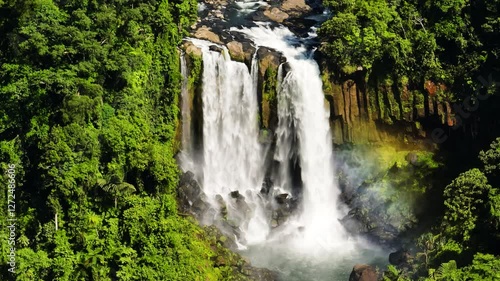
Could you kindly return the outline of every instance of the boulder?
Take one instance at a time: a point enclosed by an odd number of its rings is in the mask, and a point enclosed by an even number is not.
[[[233,60],[241,62],[244,62],[245,60],[245,52],[244,52],[242,43],[235,41],[231,41],[226,45],[230,55],[232,59]]]
[[[237,191],[234,191],[230,192],[231,199],[232,198],[236,199],[241,197],[239,196],[243,196],[238,192],[240,191],[235,190]]]
[[[305,2],[305,0],[284,0],[282,4],[281,5],[281,10],[287,13],[291,16],[294,17],[299,17],[305,14],[310,12],[312,10],[310,6],[308,6]]]
[[[263,15],[269,19],[269,20],[281,23],[285,20],[289,18],[289,15],[278,8],[276,7],[271,7],[273,8],[266,9],[263,13]]]
[[[279,280],[278,278],[278,274],[275,272],[268,269],[262,268],[257,268],[253,267],[248,263],[247,263],[241,267],[240,271],[250,279],[248,280],[263,281],[275,281]]]
[[[222,44],[222,43],[218,35],[212,31],[211,30],[210,28],[204,25],[203,26],[197,29],[193,35],[196,38],[210,41],[215,43]]]
[[[275,197],[275,198],[278,203],[278,204],[282,204],[286,203],[287,199],[289,195],[286,193],[282,193],[284,194],[280,194]]]
[[[224,49],[216,45],[210,45],[209,48],[209,50],[214,52],[223,53]]]
[[[191,41],[185,41],[182,46],[182,48],[185,52],[186,54],[191,55],[197,57],[202,57],[202,50],[198,47],[194,45]]]
[[[390,253],[389,257],[389,261],[392,265],[399,266],[404,266],[408,264],[411,258],[411,256],[409,252],[407,250],[403,249],[399,249],[398,251],[391,253]]]
[[[282,54],[272,49],[265,47],[260,47],[257,52],[257,54],[259,61],[259,75],[263,78],[267,69],[267,68],[271,67],[273,69],[277,71],[278,68],[284,57],[283,58]]]
[[[226,0],[205,0],[204,2],[207,4],[215,6],[226,6],[228,5],[228,1]]]
[[[189,171],[182,175],[179,182],[179,186],[177,190],[177,194],[179,203],[179,207],[181,211],[186,212],[193,212],[192,207],[194,202],[198,201],[203,193],[202,189],[194,178],[194,174]]]
[[[378,279],[378,275],[375,268],[372,266],[364,264],[356,264],[353,268],[349,278],[349,281],[377,281]]]

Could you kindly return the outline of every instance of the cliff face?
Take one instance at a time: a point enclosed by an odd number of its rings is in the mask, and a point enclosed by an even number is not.
[[[470,98],[458,101],[452,99],[451,91],[444,86],[427,81],[414,85],[403,79],[398,80],[373,73],[368,75],[361,69],[347,77],[339,78],[329,71],[324,62],[320,60],[325,96],[325,104],[330,110],[330,119],[333,142],[338,145],[347,143],[360,144],[394,144],[398,146],[430,148],[449,139],[462,143],[464,139],[474,140],[478,137],[483,138],[485,143],[495,136],[495,132],[500,126],[495,119],[480,117],[496,115],[500,112],[493,101],[497,97],[489,97],[487,102],[479,99],[481,106],[472,105]],[[194,32],[194,36],[203,39],[210,40],[219,46],[224,45],[231,59],[245,63],[250,70],[253,56],[257,56],[259,69],[257,98],[260,105],[259,110],[260,123],[262,130],[272,134],[277,124],[277,99],[276,86],[279,65],[287,60],[281,53],[261,46],[257,51],[251,42],[234,34],[226,34],[220,37],[208,36],[216,34],[205,27],[201,27],[202,31]],[[201,51],[190,42],[186,42],[182,47],[186,55],[189,72],[189,86],[192,129],[191,135],[196,138],[197,145],[202,145],[202,113],[201,94],[203,67]],[[222,51],[220,47],[213,48]]]
[[[496,121],[499,114],[498,97],[486,93],[487,89],[495,88],[496,84],[490,77],[485,78],[479,77],[479,82],[483,85],[477,93],[468,95],[464,94],[458,101],[446,86],[427,81],[417,85],[411,85],[404,81],[398,83],[389,78],[374,78],[373,73],[368,80],[362,71],[358,71],[348,78],[342,79],[334,79],[327,69],[323,67],[323,79],[325,96],[330,110],[330,121],[332,125],[333,140],[335,144],[352,143],[358,144],[369,143],[394,143],[400,145],[432,146],[452,140],[453,145],[467,146],[469,141],[474,142],[479,146],[483,143],[487,143],[498,134],[500,124]]]
[[[335,81],[327,70],[323,69],[323,80],[325,96],[325,105],[330,109],[330,122],[334,144],[354,143],[358,144],[377,143],[391,143],[415,145],[430,137],[431,129],[437,126],[454,126],[454,117],[451,103],[443,98],[447,95],[445,87],[428,82],[419,90],[410,89],[408,85],[394,83],[391,79],[366,81],[360,70],[350,78],[342,81]],[[258,75],[257,97],[259,104],[259,113],[261,129],[273,132],[278,122],[277,111],[277,96],[276,87],[279,65],[287,60],[280,53],[268,48],[260,47],[256,53],[259,68]],[[201,51],[190,42],[186,42],[182,47],[186,55],[189,77],[190,108],[192,116],[191,121],[192,134],[197,139],[201,138],[202,111],[201,98],[202,76],[202,60]],[[228,54],[234,60],[241,61],[251,68],[251,60],[255,52],[254,48],[244,44],[240,51],[234,51],[235,42],[232,41],[226,44]]]
[[[421,123],[429,124],[453,126],[453,115],[451,103],[445,99],[447,91],[445,87],[428,82],[426,87],[421,89],[411,89],[408,84],[396,83],[389,78],[383,79],[366,79],[360,70],[349,78],[335,81],[326,69],[323,69],[323,79],[325,95],[330,109],[330,121],[332,125],[333,140],[335,144],[352,143],[361,143],[394,142],[410,144],[429,137],[429,132]]]
[[[230,56],[232,60],[239,61],[246,64],[250,72],[251,68],[252,60],[255,54],[258,63],[257,98],[259,105],[259,120],[262,131],[267,131],[266,136],[271,136],[278,123],[277,108],[277,94],[276,89],[278,70],[280,64],[286,61],[282,54],[270,48],[261,47],[256,51],[254,47],[249,44],[230,41],[227,43],[220,43],[218,46],[225,46],[227,50],[224,50],[219,47],[215,47],[212,49],[222,52],[226,52]],[[180,121],[190,123],[187,127],[192,130],[187,134],[194,139],[193,145],[195,150],[201,148],[203,141],[203,107],[202,102],[203,60],[201,50],[192,43],[187,40],[181,47],[185,55],[188,78],[187,89],[189,94],[187,102],[189,106],[189,119]],[[178,133],[179,143],[182,133],[181,127],[179,123]]]

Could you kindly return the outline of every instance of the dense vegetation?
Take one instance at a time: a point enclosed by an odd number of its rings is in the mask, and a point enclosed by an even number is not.
[[[500,191],[499,187],[500,137],[492,143],[490,148],[480,153],[479,157],[483,165],[466,171],[457,176],[451,183],[444,188],[442,205],[444,212],[435,225],[428,231],[419,236],[414,242],[414,256],[408,258],[397,267],[391,266],[385,274],[384,280],[457,280],[498,280],[500,276],[500,251],[497,246],[500,241]]]
[[[196,0],[103,0],[0,0],[0,154],[2,190],[0,200],[7,203],[8,166],[15,164],[16,194],[16,275],[8,273],[8,256],[0,256],[0,279],[41,280],[237,280],[245,278],[234,269],[243,266],[243,261],[220,245],[223,239],[212,229],[201,229],[192,219],[178,216],[175,195],[179,172],[173,157],[177,149],[178,99],[181,81],[178,46],[187,26],[196,18]],[[443,0],[439,1],[407,0],[325,0],[335,15],[323,25],[319,32],[325,43],[321,47],[331,67],[344,76],[360,69],[367,75],[387,75],[410,84],[422,85],[427,79],[448,86],[456,100],[481,88],[476,76],[495,73],[500,53],[499,0],[489,1]],[[415,257],[397,267],[390,266],[384,277],[388,280],[493,280],[500,278],[500,161],[500,138],[479,154],[476,167],[463,172],[442,189],[442,211],[432,228],[416,239]],[[7,208],[0,209],[0,246],[2,253],[10,252]],[[390,173],[382,179],[413,190],[412,196],[422,196],[425,184],[394,179]],[[400,194],[396,194],[389,200],[398,200]],[[266,94],[273,92],[265,84]],[[494,94],[494,87],[484,93]],[[268,79],[275,74],[265,72]]]
[[[431,81],[447,89],[446,99],[450,101],[466,101],[464,110],[472,112],[477,108],[478,100],[487,95],[498,95],[498,89],[494,83],[485,88],[479,76],[492,80],[498,79],[500,48],[500,22],[499,17],[500,1],[475,1],[461,0],[439,1],[413,0],[324,0],[325,5],[331,8],[333,16],[323,24],[319,31],[323,43],[321,48],[330,69],[335,71],[339,77],[347,77],[357,71],[361,71],[367,82],[374,77],[388,78],[423,92],[425,81]],[[419,278],[429,280],[498,280],[500,276],[500,251],[498,247],[500,240],[500,139],[496,139],[490,148],[480,152],[478,159],[471,159],[455,150],[456,160],[468,162],[460,165],[470,167],[441,189],[442,198],[441,205],[442,213],[434,213],[437,219],[432,228],[414,241],[416,255],[407,262],[397,267],[391,266],[385,276],[385,280],[415,280]],[[498,132],[480,132],[486,134],[492,133],[498,136]],[[437,198],[428,198],[435,203]]]
[[[178,46],[187,26],[196,18],[196,0],[114,1],[0,0],[0,153],[2,190],[0,199],[5,207],[9,164],[15,164],[16,190],[16,280],[232,280],[234,266],[241,261],[219,246],[220,241],[188,219],[177,215],[175,192],[179,173],[174,159],[180,82]],[[15,278],[8,271],[8,248],[7,209],[2,206],[0,240],[0,279]]]
[[[396,77],[400,81],[423,84],[426,79],[447,85],[460,93],[470,94],[469,90],[475,90],[478,86],[477,76],[482,74],[486,77],[499,66],[498,61],[500,54],[498,43],[500,39],[499,1],[474,1],[462,0],[440,1],[412,0],[375,0],[371,1],[349,0],[325,0],[324,4],[331,8],[334,16],[323,24],[319,33],[324,42],[322,49],[334,69],[347,74],[351,73],[360,67],[369,74],[375,72]]]

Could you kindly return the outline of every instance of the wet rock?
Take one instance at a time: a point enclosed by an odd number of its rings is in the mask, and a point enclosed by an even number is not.
[[[397,251],[389,254],[389,261],[392,265],[399,266],[403,266],[408,265],[409,261],[410,261],[411,257],[410,253],[406,250],[405,249],[401,249]]]
[[[220,40],[219,36],[215,33],[208,27],[204,25],[203,26],[197,29],[193,35],[196,38],[210,41],[212,42],[221,44],[222,43]]]
[[[276,7],[271,7],[273,8],[266,9],[262,14],[270,20],[273,21],[280,23],[284,22],[285,20],[289,18],[289,15],[278,8]]]
[[[210,236],[215,237],[216,241],[225,247],[231,249],[237,249],[237,245],[234,239],[234,236],[228,236],[224,235],[222,231],[220,229],[213,225],[209,226],[207,226],[204,228],[207,234],[207,236]]]
[[[356,264],[353,268],[349,278],[349,281],[377,281],[378,279],[378,275],[375,268],[372,266],[364,264]]]
[[[274,228],[278,227],[279,225],[278,221],[275,219],[274,218],[271,222],[271,227]]]
[[[289,72],[290,72],[292,68],[291,67],[289,63],[284,63],[283,65],[283,69],[284,75]]]
[[[197,206],[201,207],[202,204],[197,200],[201,200],[202,195],[204,195],[201,188],[195,179],[192,172],[188,171],[182,175],[179,182],[179,186],[177,190],[177,194],[179,205],[179,209],[183,212],[188,212],[196,215],[192,206],[194,202],[197,202]]]
[[[224,16],[221,10],[217,10],[213,12],[213,13],[215,17],[220,19],[224,19]]]
[[[257,268],[253,267],[248,263],[247,263],[239,270],[251,280],[260,281],[275,281],[279,280],[278,278],[278,274],[268,269],[262,268]]]
[[[209,204],[205,195],[203,193],[203,195],[199,197],[196,201],[194,201],[191,207],[192,212],[196,214],[197,216],[201,216],[203,214],[210,208],[210,204]]]
[[[288,199],[289,194],[285,193],[284,194],[280,194],[275,197],[275,198],[278,203],[279,204],[283,204],[287,202],[287,197]]]
[[[227,207],[226,203],[223,198],[220,194],[217,194],[216,197],[216,202],[218,203],[219,211],[220,214],[223,220],[227,219],[228,211],[227,212]]]
[[[367,226],[360,221],[355,218],[352,214],[348,214],[348,215],[341,219],[340,221],[347,231],[354,234],[364,234],[368,233],[369,230]]]
[[[262,185],[260,192],[261,194],[268,195],[270,190],[271,190],[274,184],[273,184],[272,180],[268,177],[266,177],[263,182]]]
[[[187,54],[198,57],[202,57],[202,53],[201,49],[196,46],[191,42],[189,41],[185,41],[182,46],[182,48],[186,53]]]
[[[291,16],[291,17],[298,18],[303,16],[308,13],[312,10],[310,6],[305,3],[305,0],[284,0],[281,6],[281,10],[285,12]]]
[[[369,234],[376,239],[380,243],[388,245],[392,244],[395,241],[399,234],[399,231],[393,226],[389,224],[383,224],[385,225],[378,226],[371,229],[370,228]]]
[[[227,0],[205,0],[202,2],[206,2],[204,3],[215,6],[225,6],[229,3],[228,2]]]
[[[230,55],[232,59],[233,60],[243,62],[245,61],[245,52],[244,52],[242,43],[235,41],[231,41],[226,45],[228,49]]]
[[[238,228],[240,226],[241,222],[242,221],[236,218],[230,218],[232,219],[227,219],[227,222],[230,227],[234,228]]]
[[[231,198],[235,198],[236,199],[241,197],[239,196],[243,196],[238,192],[240,191],[234,191],[230,192],[230,194]]]
[[[282,62],[282,54],[270,48],[264,47],[260,47],[257,52],[257,56],[259,60],[259,75],[263,78],[267,69],[270,67],[275,70],[277,70],[279,66]]]
[[[296,209],[298,205],[298,199],[288,196],[290,195],[285,193],[275,196],[276,203],[273,204],[272,209],[273,207],[272,218],[273,219],[272,223],[273,228],[284,224],[293,213]]]
[[[224,50],[220,47],[215,45],[210,45],[209,48],[210,51],[222,53],[223,51]]]
[[[240,195],[241,196],[236,199],[236,207],[239,213],[243,216],[245,220],[249,219],[249,217],[251,214],[252,209],[250,207],[246,201],[245,202],[245,197]]]

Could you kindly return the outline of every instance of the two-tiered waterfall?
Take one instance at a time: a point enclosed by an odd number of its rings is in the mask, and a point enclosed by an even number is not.
[[[257,63],[255,55],[250,69],[243,63],[232,61],[224,47],[210,48],[213,43],[195,39],[188,39],[202,50],[203,62],[202,95],[203,127],[203,145],[198,155],[185,155],[181,164],[185,170],[193,170],[212,207],[205,217],[203,223],[230,226],[239,233],[237,240],[244,255],[249,256],[255,265],[268,267],[281,272],[283,280],[344,280],[345,275],[333,273],[338,264],[352,256],[359,244],[348,235],[339,221],[345,214],[338,202],[340,192],[336,181],[331,134],[318,63],[311,58],[309,50],[285,27],[273,28],[262,25],[257,27],[232,30],[244,34],[255,43],[256,48],[263,46],[272,48],[282,53],[287,59],[286,65],[280,65],[277,79],[278,125],[275,131],[275,148],[271,151],[268,144],[259,141],[260,135],[257,93]],[[277,226],[274,220],[272,210],[278,195],[298,203],[292,214]],[[267,195],[262,193],[261,187],[269,168],[265,163],[266,153],[273,153],[273,186]],[[299,165],[300,192],[294,192],[294,182],[289,165],[295,161]]]

